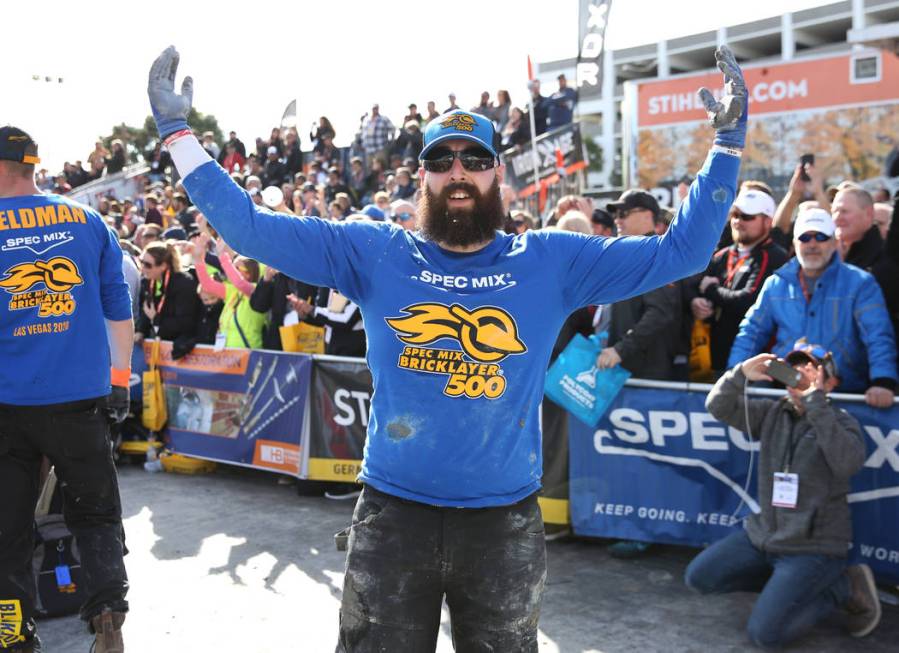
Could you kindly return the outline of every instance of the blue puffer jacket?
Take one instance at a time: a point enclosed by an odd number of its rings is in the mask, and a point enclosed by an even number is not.
[[[771,339],[776,338],[771,352],[782,358],[789,353],[797,340],[804,337],[810,343],[820,345],[833,353],[841,380],[837,392],[864,392],[875,379],[897,381],[896,346],[892,327],[881,290],[872,275],[852,265],[842,263],[836,255],[816,284],[810,303],[806,302],[798,278],[800,266],[797,259],[792,259],[766,280],[756,301],[744,317],[730,353],[728,368],[765,350]]]

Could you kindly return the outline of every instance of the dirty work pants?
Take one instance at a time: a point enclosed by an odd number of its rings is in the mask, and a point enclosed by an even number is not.
[[[776,555],[759,550],[752,544],[745,530],[741,529],[713,544],[699,554],[689,565],[685,573],[685,581],[688,586],[702,593],[723,593],[739,591],[760,592],[747,626],[748,636],[755,645],[765,648],[779,648],[796,639],[843,604],[849,597],[848,581],[843,574],[846,564],[846,559],[822,555]]]
[[[427,653],[435,651],[444,595],[450,612],[454,649],[461,653],[536,653],[539,609],[546,576],[546,563],[543,522],[535,494],[510,506],[487,508],[451,508],[431,506],[394,497],[365,486],[356,506],[350,532],[340,619],[340,650],[346,653],[391,652]]]
[[[0,404],[0,572],[0,610],[6,610],[7,623],[2,623],[4,636],[0,638],[0,651],[17,645],[21,638],[30,639],[34,633],[34,584],[31,564],[34,545],[33,525],[35,508],[40,491],[39,478],[42,455],[46,455],[53,465],[62,491],[65,522],[75,537],[80,554],[87,600],[81,609],[81,616],[86,622],[105,608],[122,612],[128,611],[125,596],[128,586],[123,560],[124,548],[120,500],[106,417],[102,408],[103,398],[40,406],[15,406]]]

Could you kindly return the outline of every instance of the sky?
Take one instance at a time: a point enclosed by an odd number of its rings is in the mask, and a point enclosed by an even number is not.
[[[215,115],[224,133],[232,129],[248,144],[277,125],[287,104],[296,97],[301,143],[307,149],[309,125],[323,114],[335,125],[338,146],[348,143],[358,127],[360,117],[375,102],[396,125],[405,114],[408,103],[417,102],[420,111],[433,98],[441,111],[448,105],[447,94],[453,91],[464,109],[478,104],[480,92],[507,88],[515,105],[526,99],[527,55],[537,62],[576,56],[578,44],[577,0],[456,0],[452,2],[371,0],[266,0],[208,3],[166,0],[141,3],[99,0],[78,3],[52,1],[4,3],[4,35],[0,43],[0,124],[13,124],[27,130],[38,143],[44,164],[54,172],[65,160],[86,159],[96,139],[121,122],[140,127],[149,110],[145,87],[151,62],[167,45],[174,44],[182,56],[177,85],[185,73],[194,77],[194,106],[198,111]],[[622,48],[690,34],[828,3],[817,0],[755,0],[751,3],[702,0],[613,0],[607,33],[607,48]]]

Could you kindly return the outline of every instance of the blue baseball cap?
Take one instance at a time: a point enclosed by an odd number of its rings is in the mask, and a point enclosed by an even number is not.
[[[801,364],[809,362],[815,365],[821,365],[829,377],[834,378],[839,378],[838,370],[832,353],[820,345],[808,343],[804,338],[799,338],[795,343],[792,351],[785,357],[785,361],[791,365]]]
[[[423,160],[432,148],[444,141],[459,139],[471,141],[486,149],[492,156],[496,157],[497,153],[493,145],[495,134],[493,123],[485,117],[462,110],[454,110],[441,115],[429,122],[424,131],[423,140],[424,146],[418,158]]]
[[[376,206],[372,204],[368,204],[359,212],[363,214],[374,220],[380,221],[384,221],[386,218],[384,213],[381,209]]]

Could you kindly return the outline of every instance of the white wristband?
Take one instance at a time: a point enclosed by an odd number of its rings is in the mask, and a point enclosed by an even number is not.
[[[171,142],[167,147],[178,171],[182,178],[186,177],[197,168],[212,159],[208,153],[201,145],[196,137],[192,135],[186,135]]]
[[[721,153],[740,158],[742,157],[742,150],[735,148],[723,146],[715,144],[711,149],[711,152],[716,153]]]

